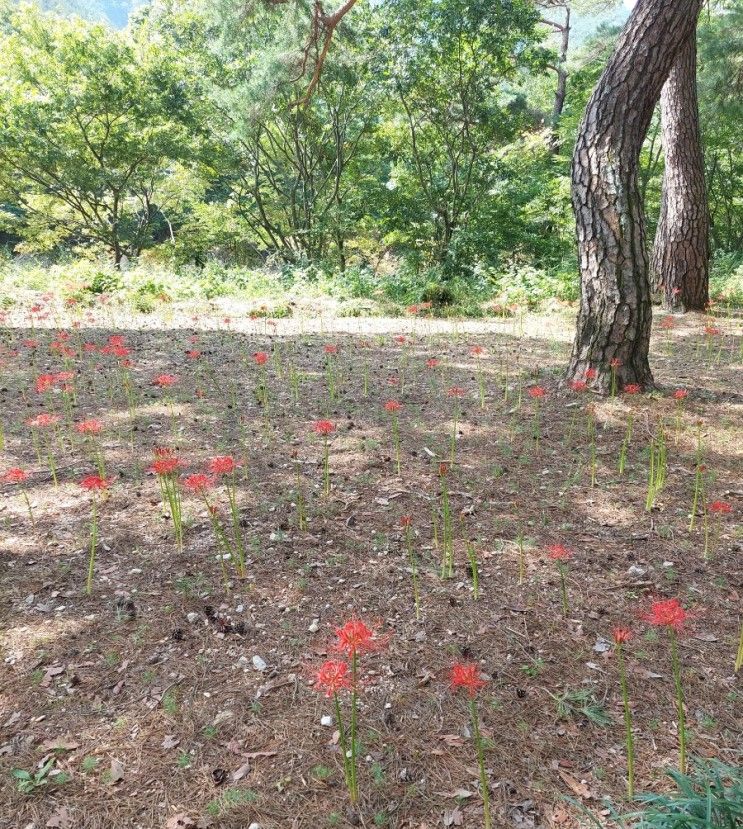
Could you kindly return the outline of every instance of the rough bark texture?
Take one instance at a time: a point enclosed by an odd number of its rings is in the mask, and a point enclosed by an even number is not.
[[[672,310],[703,310],[709,301],[709,215],[700,132],[696,74],[697,64],[696,34],[694,33],[680,51],[661,93],[661,133],[665,162],[661,207],[652,260],[653,288],[662,294],[665,306]]]
[[[649,269],[643,208],[638,183],[639,154],[657,101],[679,51],[694,32],[702,0],[639,0],[620,38],[615,51],[590,100],[579,131],[573,160],[572,179],[573,205],[576,217],[581,289],[581,301],[576,336],[568,372],[569,379],[584,379],[589,369],[598,373],[593,385],[602,390],[609,388],[612,360],[620,361],[616,370],[619,387],[632,383],[650,387],[653,381],[648,359],[651,319]]]

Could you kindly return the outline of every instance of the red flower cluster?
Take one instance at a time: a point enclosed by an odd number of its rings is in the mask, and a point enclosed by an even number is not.
[[[455,398],[460,398],[465,396],[466,392],[463,388],[456,386],[451,386],[447,391],[447,396]]]
[[[487,684],[485,680],[481,679],[479,666],[473,663],[456,663],[451,667],[450,678],[450,684],[453,691],[463,688],[471,699],[475,699],[479,690]]]
[[[384,408],[387,412],[394,413],[401,409],[401,403],[395,400],[389,400],[384,404]]]
[[[78,423],[74,426],[76,431],[81,434],[99,434],[103,428],[103,424],[98,419],[89,419]]]
[[[615,644],[620,645],[624,644],[629,641],[632,636],[632,633],[630,629],[622,626],[617,626],[612,630],[612,634]]]
[[[673,396],[675,400],[680,401],[684,399],[688,396],[688,390],[681,388],[674,391]]]
[[[431,358],[426,361],[426,367],[429,368],[435,368],[439,366],[440,362],[437,358]]]
[[[564,561],[569,560],[574,556],[573,552],[561,544],[555,544],[547,547],[547,554],[550,559],[556,561]]]
[[[212,477],[204,473],[194,473],[183,478],[183,485],[187,490],[200,495],[204,493],[213,486],[214,482]]]
[[[253,356],[253,360],[257,365],[262,366],[266,364],[268,360],[268,354],[262,351],[258,351]]]
[[[159,476],[164,476],[173,475],[179,468],[181,464],[180,459],[176,456],[172,454],[172,450],[165,448],[156,448],[155,453],[156,459],[149,468],[149,471],[153,472]]]
[[[319,434],[326,436],[332,433],[335,429],[335,425],[331,421],[327,420],[319,420],[314,423],[314,431]]]
[[[345,661],[337,660],[327,660],[320,668],[315,675],[316,688],[324,690],[326,697],[331,697],[338,693],[341,689],[348,689],[352,688],[351,677],[349,674],[349,666]]]
[[[569,385],[572,390],[576,392],[582,392],[587,390],[587,382],[584,380],[572,380]]]
[[[716,500],[709,504],[708,509],[710,513],[721,515],[725,514],[729,514],[732,512],[732,508],[730,504],[724,501],[720,500]]]
[[[539,386],[533,386],[528,389],[528,394],[531,398],[535,399],[542,398],[546,396],[546,391],[543,387]]]
[[[217,475],[233,474],[238,469],[238,464],[232,456],[219,456],[209,460],[208,467],[212,474]]]
[[[174,385],[178,382],[177,376],[169,374],[160,374],[153,379],[153,384],[162,388],[166,387],[170,387]]]
[[[25,421],[26,425],[33,427],[45,428],[46,427],[52,426],[59,422],[60,418],[58,415],[53,415],[46,413],[42,413]]]
[[[90,491],[97,491],[106,490],[108,487],[108,481],[100,476],[99,475],[91,474],[82,479],[79,485],[83,488]]]
[[[642,389],[640,385],[636,384],[626,384],[623,389],[624,393],[630,395],[641,393]]]
[[[689,614],[686,612],[678,599],[675,598],[666,600],[659,600],[652,603],[650,611],[640,617],[645,621],[656,626],[667,627],[679,631],[683,625],[689,618]]]
[[[360,619],[351,619],[341,627],[335,629],[337,640],[334,646],[335,651],[345,653],[349,658],[353,658],[362,653],[371,652],[381,649],[385,645],[387,640],[378,638],[374,630]]]
[[[16,467],[10,469],[2,476],[2,480],[7,483],[21,483],[28,478],[28,474],[23,469]]]

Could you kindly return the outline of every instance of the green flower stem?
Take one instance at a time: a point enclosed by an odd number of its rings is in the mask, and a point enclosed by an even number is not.
[[[618,659],[621,690],[622,694],[625,729],[625,741],[627,761],[627,794],[629,799],[634,798],[634,765],[635,761],[632,714],[629,702],[628,686],[622,645],[619,642],[616,647]]]
[[[91,525],[90,534],[90,547],[89,562],[86,586],[86,594],[90,595],[92,591],[92,586],[94,571],[98,532],[97,501],[95,496],[93,496],[92,505]]]
[[[481,792],[481,796],[483,801],[484,815],[484,829],[492,829],[492,821],[490,811],[490,805],[489,788],[485,766],[484,750],[482,738],[480,733],[479,720],[476,701],[475,699],[470,699],[470,710],[473,736],[475,741],[478,761]]]
[[[679,735],[679,767],[682,774],[686,774],[687,760],[686,744],[687,739],[684,704],[684,697],[682,683],[681,665],[680,660],[677,637],[675,630],[669,626],[668,630],[671,643],[672,666],[675,688]]]
[[[569,606],[566,582],[566,571],[564,566],[562,563],[558,563],[558,569],[560,577],[561,594],[561,598],[563,611],[563,615],[567,617],[569,613]]]
[[[358,660],[358,655],[355,649],[351,657],[352,679],[351,702],[350,733],[350,772],[351,784],[349,788],[350,797],[352,804],[356,804],[359,796],[358,788],[357,769],[357,721],[358,715],[357,706]]]

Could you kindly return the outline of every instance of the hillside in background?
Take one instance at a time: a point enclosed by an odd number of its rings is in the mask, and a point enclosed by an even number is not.
[[[41,8],[47,11],[53,11],[64,16],[70,16],[75,15],[91,21],[106,21],[117,28],[122,28],[126,25],[130,11],[142,4],[141,0],[37,0]]]

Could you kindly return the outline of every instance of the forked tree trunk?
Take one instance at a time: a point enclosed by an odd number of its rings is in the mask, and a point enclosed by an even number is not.
[[[700,131],[696,73],[697,65],[696,33],[693,33],[680,51],[661,93],[661,131],[665,162],[661,206],[652,259],[653,288],[663,294],[664,305],[671,310],[704,310],[709,300],[709,214]]]
[[[569,379],[584,379],[589,369],[596,372],[595,387],[604,391],[610,386],[611,360],[615,361],[618,384],[653,385],[648,358],[651,323],[649,272],[643,205],[638,185],[639,154],[656,104],[678,52],[694,31],[702,0],[639,0],[618,42],[617,47],[590,100],[579,131],[573,160],[572,179],[573,205],[576,217],[581,289],[581,302],[573,350],[567,374]]]

